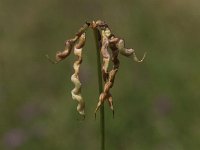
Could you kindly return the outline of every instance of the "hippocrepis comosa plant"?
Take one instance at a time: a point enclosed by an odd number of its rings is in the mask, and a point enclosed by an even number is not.
[[[73,90],[71,91],[72,99],[76,100],[78,103],[77,110],[79,114],[85,117],[85,102],[81,94],[81,88],[82,86],[79,77],[80,68],[82,61],[82,51],[86,41],[86,33],[85,33],[88,28],[90,28],[97,31],[99,36],[98,38],[100,53],[102,57],[102,69],[101,67],[102,77],[104,82],[104,86],[99,96],[99,98],[95,111],[95,115],[96,117],[96,113],[106,100],[108,101],[109,106],[113,113],[114,116],[114,114],[113,99],[110,90],[113,87],[116,74],[118,72],[119,68],[120,60],[119,62],[118,55],[120,54],[133,59],[133,60],[137,62],[141,62],[145,59],[146,52],[141,60],[139,60],[136,55],[134,49],[125,47],[125,43],[123,39],[115,36],[111,31],[111,30],[107,24],[104,21],[98,20],[97,21],[87,22],[80,28],[73,38],[69,39],[65,42],[65,49],[56,53],[55,61],[50,59],[47,54],[48,59],[55,64],[56,64],[63,60],[70,55],[70,54],[72,50],[74,51],[74,55],[77,56],[77,60],[74,62],[73,66],[74,70],[74,74],[71,76],[71,80],[74,84],[75,86]],[[109,65],[111,61],[113,64],[113,66],[111,70],[107,70]]]

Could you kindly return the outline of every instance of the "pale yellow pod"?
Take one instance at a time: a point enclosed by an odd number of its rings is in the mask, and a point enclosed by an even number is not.
[[[74,49],[74,55],[77,56],[78,59],[74,62],[73,69],[74,67],[74,73],[71,77],[71,81],[73,82],[75,86],[73,90],[71,91],[72,97],[72,99],[76,100],[78,103],[77,110],[79,113],[79,114],[84,116],[85,114],[85,103],[82,97],[81,92],[81,83],[79,78],[80,66],[82,62],[82,50],[85,43],[85,33],[82,33],[82,34],[79,39],[77,43],[75,44]]]

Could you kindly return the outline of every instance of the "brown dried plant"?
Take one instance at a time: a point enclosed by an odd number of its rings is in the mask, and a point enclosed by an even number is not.
[[[68,56],[69,56],[72,50],[74,50],[74,54],[79,58],[74,62],[73,68],[74,66],[74,73],[71,77],[71,79],[75,86],[73,90],[71,91],[72,97],[72,99],[76,100],[78,103],[77,110],[79,114],[85,116],[85,103],[82,97],[81,92],[81,83],[79,77],[80,67],[82,60],[82,50],[84,46],[86,38],[85,37],[85,33],[88,28],[94,29],[98,30],[101,36],[100,44],[101,46],[101,53],[103,61],[102,66],[102,75],[104,82],[104,88],[102,92],[99,97],[99,102],[98,100],[97,106],[95,110],[95,115],[96,117],[96,113],[102,104],[107,100],[112,111],[114,116],[113,98],[109,90],[113,87],[116,74],[118,71],[120,62],[118,58],[119,54],[123,55],[127,57],[133,58],[133,60],[137,62],[141,62],[145,59],[146,52],[141,60],[139,60],[136,55],[134,49],[131,48],[129,49],[125,47],[125,43],[123,39],[115,36],[111,31],[109,27],[104,21],[98,20],[97,21],[87,22],[79,29],[74,38],[70,39],[65,42],[65,49],[56,53],[55,61],[51,60],[47,54],[47,57],[51,62],[55,64],[63,60]],[[110,63],[110,59],[112,60],[113,66],[111,70],[108,70],[109,65]],[[108,52],[110,48],[111,52]]]

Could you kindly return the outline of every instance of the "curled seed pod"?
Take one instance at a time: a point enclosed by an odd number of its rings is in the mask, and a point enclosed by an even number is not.
[[[65,43],[65,47],[64,51],[60,52],[62,51],[57,52],[56,57],[56,62],[62,61],[64,59],[68,56],[70,55],[68,54],[70,54],[75,42],[76,42],[76,41],[69,39],[71,40],[67,40]]]
[[[110,87],[111,89],[114,83],[114,79],[119,67],[119,62],[118,57],[119,51],[116,45],[116,44],[119,40],[119,38],[115,38],[111,31],[105,23],[104,25],[104,22],[99,21],[99,24],[97,20],[96,24],[100,27],[101,31],[102,40],[103,39],[104,39],[102,42],[102,46],[101,50],[104,62],[102,68],[103,75],[106,73],[104,72],[107,72],[108,64],[109,63],[105,63],[106,61],[105,52],[109,54],[107,49],[106,47],[106,52],[103,46],[104,44],[104,40],[107,41],[108,39],[109,47],[110,47],[112,51],[112,55],[113,69],[109,72],[107,74],[109,75],[105,77],[103,76],[104,78],[105,83],[103,92],[101,93],[99,97],[99,101],[95,110],[95,115],[97,111],[107,98],[110,107],[113,112],[113,116],[114,116],[114,112],[113,101],[112,96],[110,92]],[[102,52],[105,51],[104,53]],[[105,70],[106,68],[106,71]]]
[[[111,83],[110,88],[113,86],[115,77],[117,72],[118,71],[120,62],[118,58],[119,51],[116,47],[115,45],[110,44],[110,47],[112,51],[112,56],[113,68],[111,72],[110,73],[109,79],[112,84]],[[113,112],[113,116],[114,116],[114,112],[113,101],[111,93],[108,99],[109,104],[110,108]],[[113,75],[112,73],[113,71]]]
[[[61,52],[59,52],[61,51],[57,52],[56,57],[56,61],[58,62],[64,59],[70,54],[73,47],[75,43],[80,37],[81,36],[83,35],[81,34],[85,34],[85,32],[89,26],[88,22],[87,24],[86,22],[78,31],[76,34],[76,36],[72,39],[67,40],[65,44],[65,50]]]
[[[86,33],[84,32],[88,29],[89,25],[87,22],[79,29],[74,38],[70,39],[65,42],[65,49],[62,51],[58,51],[56,54],[55,61],[51,59],[50,59],[48,55],[46,55],[47,59],[53,63],[56,64],[63,60],[70,55],[71,52],[74,46],[74,45],[83,33]]]
[[[113,104],[111,100],[112,100],[112,95],[110,94],[110,90],[112,87],[114,83],[115,76],[118,70],[119,69],[114,69],[110,71],[109,74],[109,78],[107,82],[105,83],[103,92],[101,93],[99,97],[99,101],[95,110],[95,115],[96,113],[100,107],[104,102],[107,98],[108,99],[110,100],[109,103],[111,106],[109,107],[113,110],[111,111],[114,111],[113,106]]]
[[[71,81],[73,82],[75,86],[73,90],[71,91],[72,97],[72,99],[76,100],[77,101],[78,101],[77,111],[80,113],[78,114],[85,115],[84,108],[85,110],[85,103],[82,97],[81,92],[81,83],[79,78],[80,66],[81,62],[82,64],[82,49],[85,43],[85,33],[82,33],[82,34],[79,39],[78,44],[77,42],[75,46],[74,47],[74,53],[78,58],[74,63],[73,67],[75,72],[74,73],[71,77]]]
[[[118,39],[120,40],[116,43],[116,47],[119,49],[120,53],[121,54],[127,57],[131,57],[132,56],[134,61],[138,62],[142,62],[144,59],[146,55],[146,53],[144,54],[142,59],[140,60],[138,59],[134,51],[135,50],[131,48],[129,49],[125,48],[125,43],[123,39]]]
[[[113,69],[118,69],[119,67],[120,62],[118,58],[119,51],[117,47],[115,46],[117,45],[111,45],[110,43],[110,47],[112,51],[112,59],[113,65]]]
[[[108,70],[110,59],[110,55],[108,51],[109,42],[107,38],[105,36],[103,37],[102,38],[102,42],[101,53],[103,57],[102,72],[103,78],[105,82],[106,82],[106,81],[108,77]]]
[[[54,64],[56,64],[63,60],[68,56],[69,56],[74,46],[74,45],[78,38],[78,37],[77,35],[74,39],[70,39],[65,42],[65,49],[62,51],[58,51],[56,54],[55,61],[48,57],[50,56],[46,55],[46,58],[51,62]]]
[[[109,43],[109,47],[111,48],[112,52],[112,56],[113,68],[109,73],[108,79],[106,81],[106,83],[105,83],[103,92],[101,93],[99,97],[99,101],[95,110],[95,114],[97,111],[104,102],[107,98],[108,100],[108,101],[110,108],[113,112],[113,117],[114,115],[114,111],[112,95],[111,96],[110,90],[112,87],[114,83],[115,76],[117,72],[119,67],[119,63],[120,63],[118,59],[119,50],[118,49],[114,43]],[[103,37],[107,37],[106,34],[102,34]],[[106,32],[101,32],[104,33]],[[104,63],[103,65],[105,65]]]

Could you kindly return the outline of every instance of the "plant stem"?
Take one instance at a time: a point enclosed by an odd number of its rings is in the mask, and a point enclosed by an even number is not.
[[[94,28],[96,29],[93,29],[96,43],[97,57],[97,61],[98,77],[99,93],[100,95],[103,90],[102,79],[101,64],[100,55],[101,41],[100,43],[101,39],[101,36],[98,29]],[[104,111],[104,104],[102,104],[100,108],[100,124],[101,140],[101,150],[105,150],[105,126]]]

